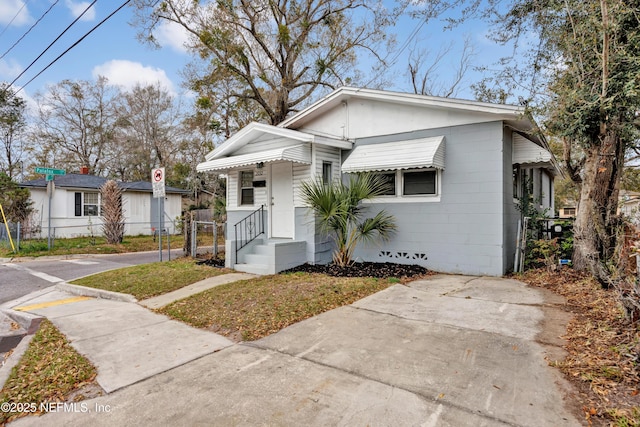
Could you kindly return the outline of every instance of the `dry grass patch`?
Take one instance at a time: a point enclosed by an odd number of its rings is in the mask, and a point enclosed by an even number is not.
[[[134,266],[121,269],[104,272],[73,281],[73,284],[122,293],[130,294],[140,300],[167,293],[207,278],[231,272],[230,270],[210,267],[206,265],[198,265],[195,260],[188,258],[180,258],[175,260]]]
[[[255,340],[276,332],[292,324],[332,309],[349,304],[397,283],[398,279],[356,278],[332,277],[321,274],[302,273],[301,272],[268,276],[223,285],[174,303],[158,311],[196,327],[209,329],[236,340]]]
[[[637,365],[640,360],[640,332],[637,324],[630,323],[625,317],[616,291],[603,289],[593,278],[570,269],[551,273],[541,269],[527,272],[518,279],[532,285],[548,288],[564,296],[567,300],[566,308],[575,316],[568,326],[566,334],[568,357],[557,365],[577,387],[584,418],[590,426],[640,426],[640,372]]]
[[[81,392],[83,388],[88,387],[96,388],[95,379],[97,373],[95,367],[72,348],[65,336],[60,333],[49,320],[44,320],[17,366],[13,368],[11,374],[0,393],[0,405],[3,409],[0,413],[0,426],[16,418],[34,413],[41,413],[41,404],[61,402],[72,400],[76,402],[86,398]],[[5,411],[7,404],[10,409],[24,409],[21,411]]]

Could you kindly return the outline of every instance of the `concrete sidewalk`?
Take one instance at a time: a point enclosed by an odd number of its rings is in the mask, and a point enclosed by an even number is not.
[[[70,341],[73,347],[93,363],[98,370],[97,383],[108,393],[148,378],[229,346],[234,343],[220,335],[190,327],[186,325],[150,311],[134,303],[84,296],[79,296],[53,288],[45,292],[39,292],[32,298],[23,298],[16,304],[10,307],[15,311],[24,312],[48,318]]]
[[[562,356],[560,336],[569,317],[555,305],[563,302],[560,297],[513,280],[455,276],[436,276],[429,279],[392,287],[355,303],[306,320],[256,342],[236,344],[104,396],[85,401],[87,410],[70,408],[38,418],[29,417],[16,421],[15,426],[32,425],[73,426],[96,425],[332,425],[518,426],[579,426],[579,422],[567,408],[571,391],[559,371],[548,366],[548,362]]]
[[[251,279],[257,277],[256,275],[245,273],[229,273],[208,278],[195,283],[165,294],[143,300],[138,303],[148,308],[155,309],[163,307],[171,303],[176,301],[218,286],[238,281]]]

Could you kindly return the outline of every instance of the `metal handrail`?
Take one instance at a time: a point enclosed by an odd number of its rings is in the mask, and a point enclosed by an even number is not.
[[[243,219],[238,222],[234,225],[235,239],[235,260],[237,264],[239,251],[246,246],[260,235],[264,233],[264,205],[261,205],[261,207],[253,212]]]

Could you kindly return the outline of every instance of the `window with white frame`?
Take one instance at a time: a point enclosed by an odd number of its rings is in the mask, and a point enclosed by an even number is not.
[[[254,197],[253,178],[254,174],[253,171],[240,171],[240,205],[254,205]]]
[[[437,174],[435,170],[422,170],[418,171],[402,171],[403,189],[402,196],[425,195],[435,195],[437,191],[436,186],[436,178]]]
[[[75,192],[74,197],[74,212],[75,216],[99,216],[101,209],[101,198],[99,192]]]
[[[435,169],[417,169],[415,170],[400,170],[392,172],[380,172],[379,175],[383,176],[389,184],[388,188],[381,196],[407,197],[420,196],[434,196],[438,195],[438,178],[439,172]]]

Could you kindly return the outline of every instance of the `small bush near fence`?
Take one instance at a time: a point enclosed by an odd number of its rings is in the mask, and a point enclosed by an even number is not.
[[[571,260],[573,251],[573,234],[571,222],[554,219],[543,218],[541,219],[534,219],[531,223],[531,227],[528,232],[529,237],[527,241],[525,256],[525,270],[540,268],[546,268],[550,270],[557,269],[561,260]],[[559,234],[552,231],[555,226],[559,226],[562,231]]]

